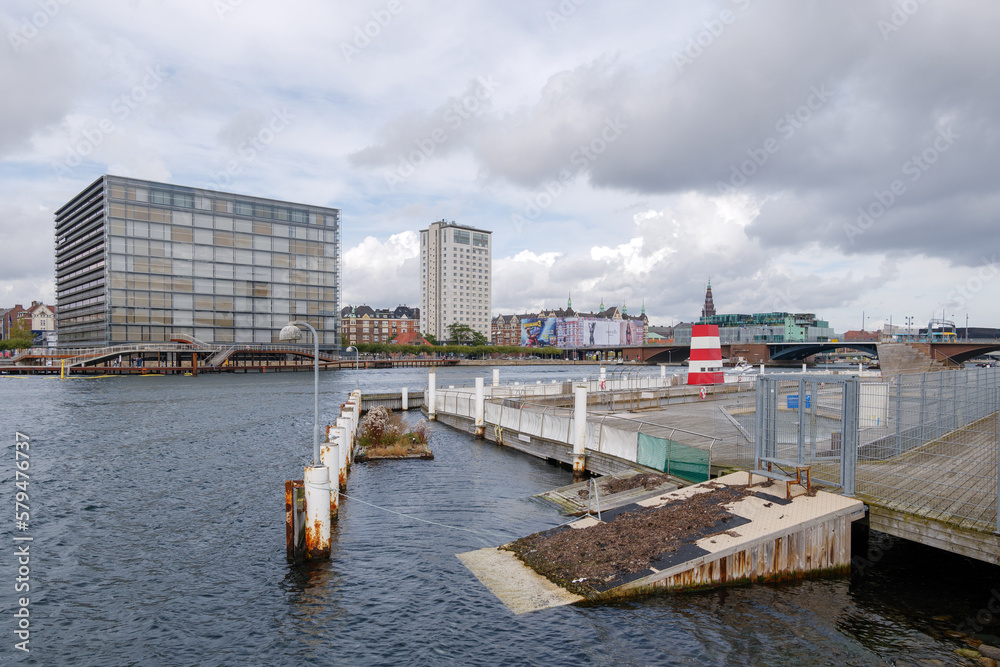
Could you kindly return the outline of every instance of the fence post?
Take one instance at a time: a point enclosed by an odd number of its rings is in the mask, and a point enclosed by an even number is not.
[[[859,414],[860,378],[855,377],[849,380],[844,384],[842,422],[840,481],[845,496],[855,496],[855,483],[856,465],[858,453],[859,427]]]
[[[573,455],[573,471],[574,477],[581,477],[585,474],[587,415],[587,386],[582,384],[575,387],[574,418],[574,427],[575,433]]]
[[[798,422],[797,433],[797,454],[796,463],[801,464],[804,462],[804,440],[805,436],[804,427],[805,405],[806,399],[806,382],[804,377],[799,379],[799,397],[797,413]],[[803,364],[803,372],[805,372],[805,364]]]
[[[483,438],[484,434],[484,379],[478,376],[475,380],[475,404],[474,408],[475,424],[475,435],[477,439]]]
[[[764,429],[764,415],[766,404],[766,400],[765,395],[767,390],[765,377],[759,376],[756,383],[755,408],[755,417],[754,468],[756,468],[760,459],[763,455],[763,450],[765,438]]]
[[[811,391],[810,428],[810,462],[816,459],[816,451],[817,429],[818,425],[817,421],[819,398],[819,384],[815,379],[811,383]]]
[[[919,432],[920,444],[927,442],[926,433],[926,389],[927,373],[923,373],[921,376],[919,413]]]

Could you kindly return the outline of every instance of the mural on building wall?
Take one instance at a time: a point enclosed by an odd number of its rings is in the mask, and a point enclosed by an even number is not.
[[[599,347],[636,346],[641,345],[643,340],[643,324],[638,321],[614,321],[605,319],[572,317],[568,318],[547,317],[530,319],[522,322],[521,331],[521,346],[526,347],[541,347],[552,346],[564,349]]]

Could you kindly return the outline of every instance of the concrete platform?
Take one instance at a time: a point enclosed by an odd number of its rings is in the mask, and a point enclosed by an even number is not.
[[[755,477],[754,494],[723,506],[734,516],[716,534],[694,534],[674,552],[660,557],[646,570],[621,577],[587,598],[567,591],[545,579],[525,565],[511,553],[497,549],[484,549],[458,556],[495,595],[516,614],[582,601],[614,599],[658,592],[690,590],[742,583],[776,581],[833,573],[847,573],[850,566],[850,523],[864,516],[865,508],[861,501],[823,492],[808,495],[799,487],[793,487],[793,499],[785,500],[783,486],[761,487],[762,477]],[[748,482],[748,473],[740,472],[640,501],[634,507],[657,507],[723,486],[741,486]],[[597,524],[595,517],[585,517],[570,525],[574,530]],[[611,521],[632,505],[610,514],[604,518]]]
[[[524,565],[512,552],[500,550],[496,548],[486,548],[457,555],[461,562],[506,606],[515,614],[520,614],[570,604],[586,599],[558,586]]]

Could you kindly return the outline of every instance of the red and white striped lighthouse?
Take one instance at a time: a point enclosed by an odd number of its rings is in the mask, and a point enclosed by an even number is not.
[[[720,384],[725,382],[722,366],[721,348],[718,325],[705,325],[693,325],[687,385],[697,385]]]

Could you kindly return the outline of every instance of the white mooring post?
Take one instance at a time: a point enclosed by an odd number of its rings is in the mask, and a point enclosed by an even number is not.
[[[807,371],[807,365],[808,364],[804,363],[802,365],[802,373],[806,373]]]
[[[586,451],[586,434],[587,426],[586,422],[587,408],[587,389],[586,385],[575,386],[574,419],[573,465],[574,477],[581,477],[585,474]]]
[[[330,514],[331,520],[338,517],[339,511],[339,490],[340,470],[342,462],[339,443],[332,441],[330,443],[321,447],[321,459],[324,465],[329,469],[330,489]]]
[[[336,419],[337,431],[337,439],[340,445],[340,458],[339,477],[338,481],[340,489],[346,489],[347,474],[353,449],[353,439],[351,435],[351,424],[352,420],[349,416],[341,417]]]
[[[330,530],[331,526],[330,513],[331,505],[329,468],[322,466],[305,467],[304,478],[306,513],[305,540],[306,540],[304,557],[308,559],[329,558],[330,554]]]
[[[665,380],[666,376],[666,368],[664,365],[660,365],[660,378]]]
[[[428,372],[428,387],[427,398],[428,420],[433,422],[436,418],[436,375],[434,371]]]
[[[484,434],[484,378],[478,376],[475,380],[475,434],[477,438],[482,438]]]
[[[765,364],[761,363],[759,366],[759,371],[760,375],[763,375],[765,372]]]
[[[492,386],[499,386],[500,378],[500,369],[495,367],[492,371]]]
[[[408,411],[408,389],[404,386],[401,391],[401,411]]]

